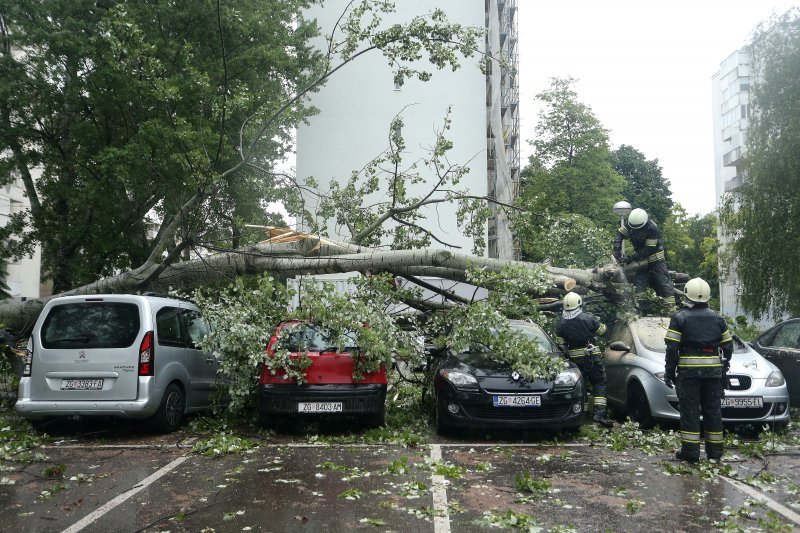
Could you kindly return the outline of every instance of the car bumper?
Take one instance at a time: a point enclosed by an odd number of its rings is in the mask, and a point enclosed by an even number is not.
[[[778,422],[788,422],[790,418],[788,395],[760,395],[763,400],[763,407],[722,407],[722,417],[723,423],[731,424],[750,423],[754,424]],[[663,397],[662,401],[653,402],[657,405],[651,405],[651,411],[654,418],[678,421],[680,419],[679,402],[676,394],[672,393]],[[748,398],[759,394],[735,395],[728,394],[725,398]]]
[[[110,416],[133,419],[143,419],[151,417],[157,411],[163,394],[163,390],[151,389],[152,381],[148,380],[140,380],[139,387],[140,399],[126,400],[32,400],[28,378],[21,378],[20,382],[18,398],[14,408],[21,417],[31,420],[39,420],[50,417],[87,416]]]
[[[542,395],[542,405],[535,407],[494,407],[491,393],[479,392],[475,393],[458,391],[450,387],[444,387],[438,391],[437,398],[439,412],[444,416],[442,422],[449,426],[469,428],[538,428],[542,429],[575,428],[580,426],[584,417],[583,400],[583,389],[580,385],[571,391],[562,393],[547,393]]]
[[[383,384],[347,384],[325,385],[297,385],[293,384],[279,385],[259,385],[258,394],[258,405],[260,413],[269,415],[330,416],[340,416],[381,413],[384,409],[387,385]],[[302,402],[342,402],[342,408],[341,412],[321,413],[300,413],[297,406]]]

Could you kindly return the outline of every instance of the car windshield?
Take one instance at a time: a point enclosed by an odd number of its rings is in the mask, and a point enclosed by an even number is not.
[[[666,352],[666,344],[664,339],[669,322],[668,318],[660,317],[662,318],[647,318],[641,319],[635,323],[635,328],[640,340],[646,349],[653,352]],[[733,339],[734,353],[742,353],[748,351],[747,347],[738,337],[734,336]]]
[[[529,340],[535,341],[543,352],[547,353],[555,351],[555,349],[552,343],[543,330],[535,326],[514,324],[512,327],[524,335]]]
[[[281,329],[279,335],[279,341],[281,346],[291,352],[309,351],[317,352],[336,347],[336,339],[334,334],[327,328],[314,324],[294,323],[284,325]],[[348,331],[343,334],[345,341],[343,348],[352,348],[356,346],[355,332]]]

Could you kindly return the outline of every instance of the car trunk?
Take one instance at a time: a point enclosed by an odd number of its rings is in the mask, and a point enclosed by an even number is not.
[[[139,347],[145,332],[140,332],[142,320],[141,311],[136,303],[120,301],[91,301],[75,302],[51,308],[34,347],[31,383],[33,400],[89,401],[132,400],[138,397],[138,369]]]

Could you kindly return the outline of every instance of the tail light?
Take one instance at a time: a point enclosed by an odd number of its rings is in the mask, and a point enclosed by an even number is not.
[[[154,376],[154,336],[153,331],[149,331],[144,336],[141,343],[139,351],[139,365],[138,372],[139,376]]]
[[[32,368],[33,346],[33,339],[29,337],[26,347],[23,364],[24,362],[23,371],[23,377],[30,377]]]

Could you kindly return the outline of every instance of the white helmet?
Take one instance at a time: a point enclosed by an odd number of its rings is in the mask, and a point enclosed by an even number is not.
[[[570,292],[564,296],[563,303],[563,309],[566,311],[571,311],[581,307],[582,303],[582,299],[580,295],[574,292]]]
[[[628,217],[628,222],[629,226],[636,229],[640,228],[646,224],[648,220],[648,216],[645,210],[638,208],[632,210]]]
[[[684,292],[687,298],[693,302],[702,303],[708,302],[711,292],[709,284],[701,278],[697,277],[690,280],[685,284]]]

